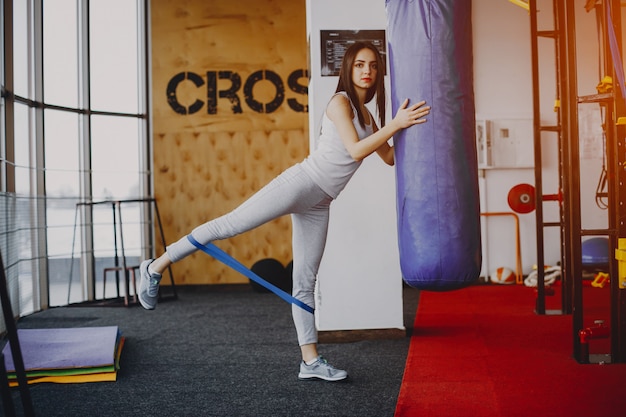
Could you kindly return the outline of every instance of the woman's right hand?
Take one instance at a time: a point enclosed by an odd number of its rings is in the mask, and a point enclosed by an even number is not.
[[[426,105],[425,107],[426,101],[421,101],[409,107],[409,100],[407,97],[398,110],[393,120],[397,125],[401,129],[407,128],[417,124],[422,124],[428,120],[424,117],[429,114],[431,107]]]

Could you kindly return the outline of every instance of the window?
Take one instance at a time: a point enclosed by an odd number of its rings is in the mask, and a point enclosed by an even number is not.
[[[150,196],[146,153],[148,124],[145,86],[147,82],[145,41],[147,24],[146,0],[0,0],[3,22],[11,22],[0,35],[5,39],[0,57],[2,86],[0,149],[0,213],[7,219],[0,231],[0,246],[8,273],[13,298],[19,299],[19,314],[27,314],[45,307],[89,300],[98,295],[96,289],[102,275],[101,266],[114,262],[114,248],[106,247],[113,233],[110,212],[87,203],[107,199],[144,198]],[[142,212],[146,207],[129,205],[125,212],[124,236],[128,236],[127,256],[145,257],[150,237],[141,234],[150,228],[140,227],[140,219],[151,217]],[[4,19],[5,10],[12,14]]]
[[[78,108],[78,92],[79,86],[78,67],[79,63],[78,48],[79,33],[77,17],[78,13],[76,0],[43,0],[43,76],[44,98],[46,104],[75,108]]]
[[[139,113],[140,106],[139,96],[135,93],[140,90],[138,86],[139,79],[138,75],[140,42],[136,25],[138,12],[137,2],[124,0],[90,0],[90,50],[91,70],[90,74],[91,88],[91,107],[96,110],[114,112]]]
[[[13,1],[13,57],[14,69],[13,73],[14,81],[14,90],[15,94],[26,98],[31,98],[31,92],[29,88],[29,56],[32,50],[29,46],[30,35],[29,30],[31,28],[29,16],[30,7],[27,1]]]

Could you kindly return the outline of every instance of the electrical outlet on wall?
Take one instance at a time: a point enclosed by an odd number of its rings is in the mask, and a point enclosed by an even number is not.
[[[478,162],[479,168],[488,168],[492,166],[491,134],[491,122],[488,120],[476,120],[476,143]]]
[[[476,120],[476,136],[479,168],[533,168],[534,162],[533,127],[531,119],[495,119],[491,120]]]

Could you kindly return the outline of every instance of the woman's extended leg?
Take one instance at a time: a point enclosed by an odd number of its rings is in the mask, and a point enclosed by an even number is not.
[[[310,178],[298,164],[285,171],[230,213],[196,227],[191,233],[199,243],[204,244],[217,240],[228,238],[252,229],[278,217],[295,212],[303,212],[317,204],[328,197]],[[168,251],[153,261],[148,259],[142,263],[140,270],[141,278],[140,282],[139,299],[143,307],[147,309],[155,309],[158,297],[158,289],[162,272],[173,262],[178,261],[198,250],[185,236],[166,248]]]

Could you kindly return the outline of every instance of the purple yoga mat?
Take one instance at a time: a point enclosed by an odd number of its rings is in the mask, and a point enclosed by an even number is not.
[[[50,369],[87,368],[113,365],[115,361],[115,350],[119,333],[117,325],[107,327],[66,328],[46,329],[18,329],[18,337],[24,361],[25,371]],[[15,369],[9,343],[3,349],[7,371],[13,373]]]

